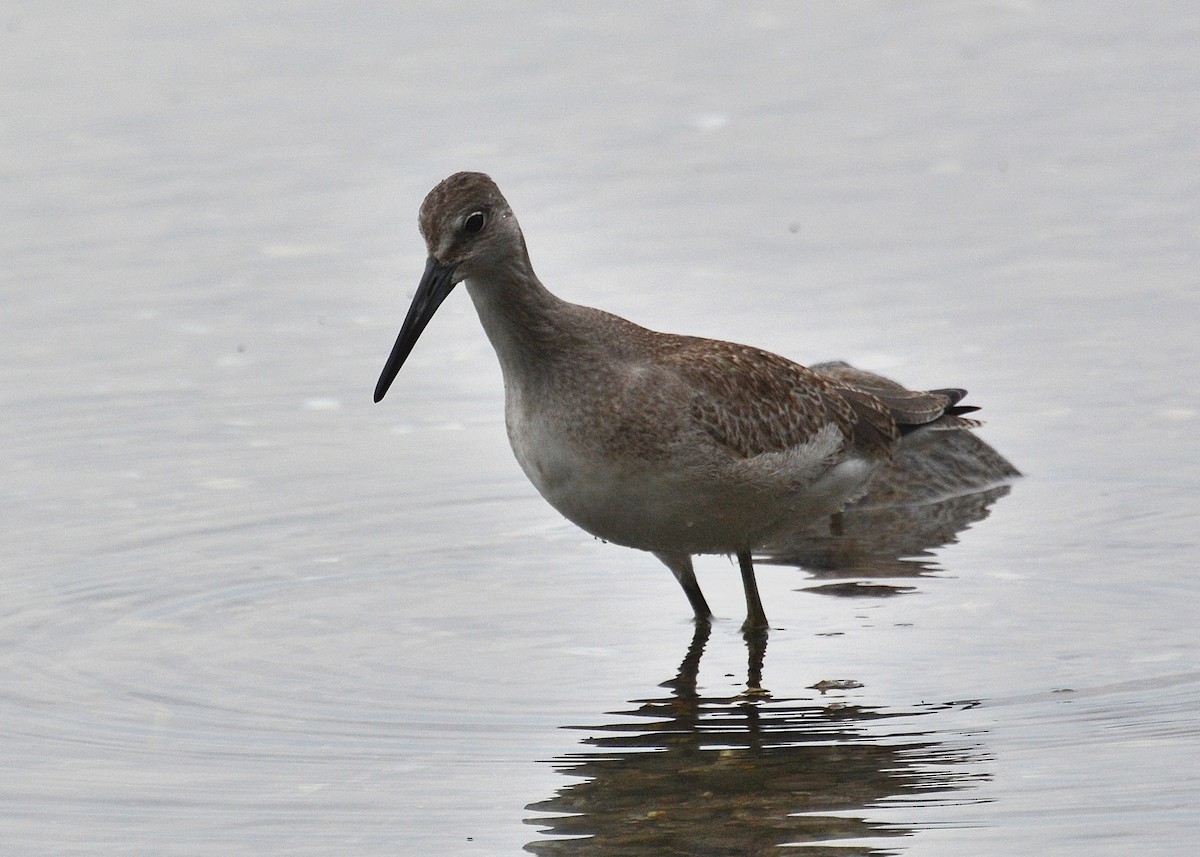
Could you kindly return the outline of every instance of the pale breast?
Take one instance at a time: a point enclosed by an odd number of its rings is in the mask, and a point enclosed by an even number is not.
[[[679,425],[663,431],[654,441],[618,443],[610,432],[564,422],[561,409],[527,406],[519,394],[511,396],[507,410],[510,442],[518,462],[539,493],[564,516],[594,536],[615,543],[651,551],[675,550],[690,553],[730,553],[762,544],[798,519],[831,514],[862,490],[875,463],[859,458],[838,461],[843,442],[835,427],[827,427],[805,443],[783,450],[746,458],[730,455],[728,450],[700,435],[667,440]],[[653,432],[653,424],[630,420],[629,430]]]

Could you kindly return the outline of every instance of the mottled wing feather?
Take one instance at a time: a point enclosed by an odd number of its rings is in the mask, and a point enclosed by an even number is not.
[[[851,387],[834,385],[839,395],[848,402],[856,417],[853,428],[853,437],[856,448],[866,452],[889,449],[898,440],[900,435],[897,422],[891,409],[878,398],[868,393]]]
[[[965,389],[949,388],[926,391],[913,391],[888,378],[853,367],[843,362],[832,362],[813,365],[813,371],[837,385],[867,394],[885,406],[903,434],[925,427],[936,429],[959,429],[979,427],[980,423],[976,420],[962,419],[962,415],[976,411],[977,407],[957,404],[966,394]]]
[[[773,353],[731,343],[679,337],[664,361],[672,364],[693,390],[692,415],[715,440],[742,458],[786,450],[810,442],[831,423],[854,446],[877,447],[891,443],[896,429],[883,411],[874,410],[869,403],[848,400],[834,384],[803,367]]]

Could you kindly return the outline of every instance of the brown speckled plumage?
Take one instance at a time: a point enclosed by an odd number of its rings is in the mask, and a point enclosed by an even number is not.
[[[699,621],[711,615],[692,571],[690,556],[697,553],[737,553],[746,593],[748,628],[766,625],[749,553],[807,522],[820,521],[867,491],[873,472],[892,460],[907,435],[930,429],[964,429],[977,424],[961,415],[975,409],[959,405],[962,390],[911,391],[894,382],[840,363],[806,368],[780,356],[745,345],[651,331],[602,311],[562,301],[543,286],[534,273],[519,225],[496,185],[482,173],[457,173],[433,188],[420,208],[419,224],[431,258],[375,392],[377,402],[384,395],[430,317],[457,283],[464,282],[499,358],[505,381],[507,428],[515,455],[534,485],[561,513],[600,538],[656,553],[682,584]]]

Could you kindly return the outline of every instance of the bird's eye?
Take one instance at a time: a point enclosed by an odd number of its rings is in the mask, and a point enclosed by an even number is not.
[[[472,235],[477,234],[482,230],[486,222],[486,217],[484,213],[480,211],[476,211],[469,215],[465,220],[463,224],[463,230],[464,234]]]

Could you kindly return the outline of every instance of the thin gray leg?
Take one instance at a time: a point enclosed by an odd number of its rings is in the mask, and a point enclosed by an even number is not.
[[[699,622],[709,622],[713,616],[696,579],[690,555],[685,553],[663,552],[654,553],[671,571],[683,589],[694,611],[695,619]]]
[[[747,609],[747,617],[742,627],[744,631],[768,629],[768,621],[762,606],[757,586],[751,555],[749,551],[739,551],[737,555],[745,594]]]

